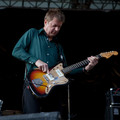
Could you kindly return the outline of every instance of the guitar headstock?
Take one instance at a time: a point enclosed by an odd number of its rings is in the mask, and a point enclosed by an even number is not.
[[[100,53],[100,56],[106,58],[107,59],[114,55],[116,55],[114,56],[118,55],[118,52],[116,51],[109,51],[111,52],[106,52]]]

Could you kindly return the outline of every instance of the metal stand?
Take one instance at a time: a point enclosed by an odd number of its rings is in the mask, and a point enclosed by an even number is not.
[[[70,87],[68,83],[68,120],[70,120]]]

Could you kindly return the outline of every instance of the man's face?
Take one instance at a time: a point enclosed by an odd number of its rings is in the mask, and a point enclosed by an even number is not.
[[[53,20],[49,22],[46,20],[44,22],[44,28],[46,32],[49,37],[53,37],[57,35],[60,30],[61,27],[63,23],[56,18],[53,18]]]

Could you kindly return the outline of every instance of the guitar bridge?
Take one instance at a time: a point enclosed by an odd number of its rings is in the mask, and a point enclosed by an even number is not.
[[[38,87],[42,85],[43,83],[44,82],[40,79],[33,79],[32,82],[35,87]]]

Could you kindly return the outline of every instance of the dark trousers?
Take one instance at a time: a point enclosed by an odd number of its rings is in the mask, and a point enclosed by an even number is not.
[[[23,89],[23,96],[22,100],[23,104],[22,102],[23,107],[22,105],[23,109],[23,113],[27,114],[30,113],[35,113],[49,111],[59,111],[61,114],[62,108],[62,104],[63,100],[61,99],[65,96],[61,96],[65,94],[61,94],[64,92],[61,92],[59,88],[54,89],[47,97],[43,98],[38,98],[34,95],[32,93],[30,89],[26,87]]]
[[[23,109],[23,113],[36,113],[40,112],[40,103],[38,99],[31,93],[30,88],[29,90],[26,86],[23,91],[22,105]]]

